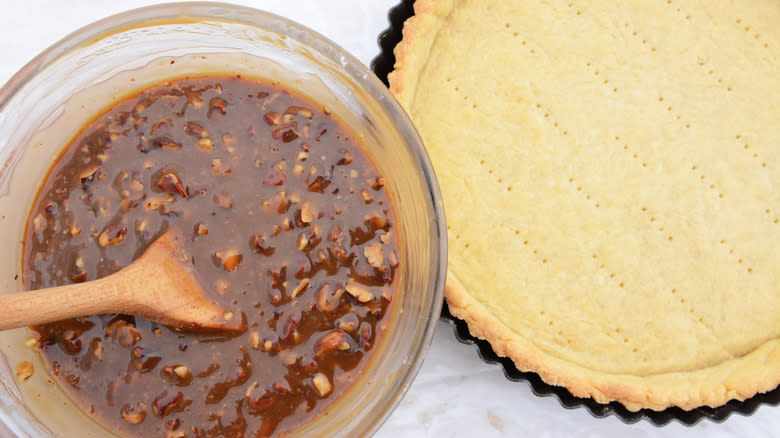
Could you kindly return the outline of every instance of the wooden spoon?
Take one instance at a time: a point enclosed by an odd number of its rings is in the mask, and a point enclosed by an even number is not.
[[[87,315],[120,313],[138,316],[180,329],[193,331],[242,330],[241,318],[226,310],[215,301],[209,292],[204,289],[195,275],[191,257],[184,248],[184,238],[177,230],[169,230],[152,243],[139,258],[123,269],[109,276],[93,281],[0,296],[0,330],[39,324]]]

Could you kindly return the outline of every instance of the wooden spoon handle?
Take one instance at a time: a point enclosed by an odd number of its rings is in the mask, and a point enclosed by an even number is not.
[[[107,277],[100,280],[84,283],[73,284],[36,291],[19,292],[13,294],[0,296],[0,330],[4,330],[21,327],[46,323],[74,317],[94,314],[109,313],[116,311],[117,296],[121,294],[121,290],[125,282],[120,278]]]

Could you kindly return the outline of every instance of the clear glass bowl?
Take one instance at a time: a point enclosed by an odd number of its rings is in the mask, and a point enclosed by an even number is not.
[[[178,3],[139,9],[101,20],[70,35],[33,59],[0,90],[0,246],[0,293],[11,293],[21,289],[21,241],[25,220],[42,179],[60,151],[86,122],[115,102],[163,80],[191,74],[241,74],[275,80],[326,105],[358,135],[383,174],[395,208],[401,245],[400,294],[393,306],[391,318],[384,340],[377,346],[363,375],[329,410],[297,431],[298,436],[354,437],[371,435],[387,418],[411,384],[428,349],[441,309],[446,271],[446,243],[443,207],[432,167],[412,123],[378,79],[364,65],[330,41],[303,26],[277,16],[252,9],[217,3]],[[0,333],[0,432],[21,438],[88,437],[115,436],[80,411],[51,379],[35,351],[24,343],[31,335],[26,328]],[[36,370],[31,380],[20,384],[15,377],[15,366],[22,361],[32,361]]]

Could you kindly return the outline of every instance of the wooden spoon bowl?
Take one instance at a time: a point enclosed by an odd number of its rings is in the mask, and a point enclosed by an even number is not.
[[[0,330],[4,330],[96,314],[127,314],[141,317],[179,329],[191,331],[236,331],[244,328],[240,317],[222,307],[202,285],[195,274],[191,256],[187,251],[184,244],[185,238],[177,231],[172,229],[167,231],[151,244],[140,257],[123,269],[109,276],[93,281],[0,296]]]

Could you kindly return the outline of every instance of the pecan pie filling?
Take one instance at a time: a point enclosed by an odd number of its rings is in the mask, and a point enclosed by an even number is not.
[[[106,427],[126,437],[266,437],[288,433],[325,410],[357,378],[382,335],[396,294],[399,252],[393,213],[383,178],[357,139],[327,108],[273,83],[238,77],[194,77],[163,83],[117,104],[84,128],[53,166],[31,211],[24,240],[24,287],[34,289],[97,279],[114,273],[134,260],[147,246],[168,229],[177,228],[185,235],[200,279],[237,318],[244,318],[246,330],[239,334],[190,334],[128,315],[96,315],[34,327],[40,352],[56,380],[78,405]]]

